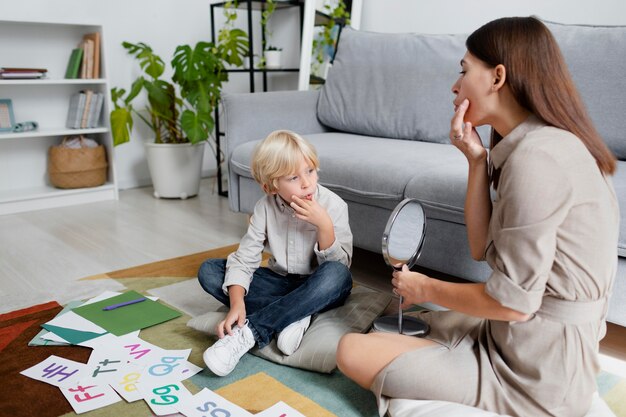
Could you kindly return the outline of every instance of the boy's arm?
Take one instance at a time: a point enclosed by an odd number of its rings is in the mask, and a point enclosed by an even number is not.
[[[318,259],[318,264],[328,261],[338,261],[349,267],[351,262],[353,247],[353,237],[350,229],[347,204],[341,200],[342,204],[335,210],[330,209],[329,214],[332,222],[333,236],[333,240],[328,248],[323,246],[320,236],[320,230],[318,230],[318,244],[314,249]]]
[[[333,227],[335,236],[335,240],[329,248],[323,250],[319,247],[315,248],[318,260],[320,264],[324,261],[337,261],[349,267],[352,262],[352,233],[348,216],[348,205],[342,200],[341,205],[337,210],[334,210],[329,213],[333,221]]]
[[[351,262],[352,252],[352,235],[349,224],[347,204],[342,200],[332,203],[327,209],[314,200],[309,201],[301,199],[296,196],[292,196],[292,200],[291,207],[294,208],[297,217],[314,225],[318,228],[318,241],[314,248],[319,264],[329,261],[338,261],[349,267]]]
[[[265,245],[266,237],[266,211],[265,198],[262,198],[255,206],[247,231],[241,240],[237,251],[229,255],[227,260],[225,277],[222,289],[227,294],[229,294],[228,286],[237,285],[244,289],[244,295],[247,294],[252,277],[254,273],[259,267],[262,260],[262,253]]]

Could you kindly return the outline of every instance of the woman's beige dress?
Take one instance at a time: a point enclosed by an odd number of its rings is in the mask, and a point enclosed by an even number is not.
[[[570,133],[541,123],[532,115],[495,146],[489,157],[501,173],[489,229],[489,242],[485,258],[494,271],[486,283],[486,291],[502,305],[533,316],[526,322],[507,322],[472,318],[455,312],[431,312],[422,316],[432,327],[429,339],[438,342],[437,346],[420,349],[401,355],[378,374],[372,388],[379,401],[381,416],[386,411],[388,398],[430,399],[453,401],[512,416],[583,416],[589,408],[599,366],[597,357],[599,342],[606,332],[605,319],[609,297],[616,270],[619,214],[616,197],[610,180],[602,175],[594,159],[580,140]]]

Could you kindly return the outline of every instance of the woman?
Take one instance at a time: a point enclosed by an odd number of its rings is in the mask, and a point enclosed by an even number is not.
[[[597,357],[599,340],[604,336],[607,304],[616,269],[619,212],[614,191],[608,176],[615,172],[615,158],[602,141],[585,110],[553,36],[541,21],[532,17],[499,19],[482,26],[468,38],[460,76],[453,86],[455,113],[451,121],[450,140],[467,157],[469,169],[465,217],[471,254],[477,260],[485,258],[494,271],[486,283],[463,284],[440,281],[406,269],[393,273],[394,293],[404,296],[405,306],[430,301],[452,311],[426,313],[421,316],[432,325],[427,339],[380,333],[346,335],[338,347],[338,366],[346,375],[378,396],[381,415],[386,411],[388,398],[409,398],[453,401],[513,416],[583,416],[589,408],[599,367]],[[493,127],[489,157],[473,127],[487,124]],[[495,202],[490,199],[490,183],[496,190]]]

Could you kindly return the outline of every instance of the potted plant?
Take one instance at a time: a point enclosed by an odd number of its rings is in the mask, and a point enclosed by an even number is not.
[[[282,48],[271,46],[269,42],[272,36],[272,32],[268,28],[268,23],[276,8],[276,0],[266,0],[263,5],[260,22],[263,34],[262,43],[262,49],[263,53],[259,63],[259,68],[278,69],[281,67],[281,62]]]
[[[219,102],[223,83],[229,79],[225,69],[226,64],[241,67],[248,48],[246,33],[238,28],[220,32],[218,44],[200,41],[193,48],[189,45],[177,46],[170,64],[174,72],[170,81],[163,79],[166,64],[147,44],[123,42],[122,46],[139,62],[142,73],[132,84],[130,91],[115,87],[110,90],[114,107],[110,115],[113,140],[116,146],[130,141],[135,116],[145,123],[154,135],[154,141],[145,143],[148,164],[155,191],[155,197],[185,198],[198,194],[205,142],[211,138],[215,122],[213,114]],[[133,103],[141,94],[146,97],[146,106],[135,110]]]
[[[350,24],[350,13],[347,8],[347,6],[343,0],[338,0],[334,6],[329,3],[324,3],[323,12],[328,18],[318,34],[313,41],[313,55],[315,59],[312,65],[312,72],[325,80],[330,63],[334,57],[336,49],[336,43],[338,39],[340,28]]]
[[[264,50],[265,66],[268,69],[276,69],[281,68],[281,59],[282,49],[274,46],[269,46]]]

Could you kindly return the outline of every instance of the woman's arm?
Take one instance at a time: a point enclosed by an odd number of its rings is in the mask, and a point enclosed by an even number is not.
[[[467,190],[464,210],[465,222],[466,224],[471,255],[474,260],[479,260],[483,259],[487,244],[488,231],[492,208],[489,190],[489,182],[486,158],[484,160],[471,162],[470,160],[469,166]]]
[[[435,279],[429,278],[427,291],[431,294],[432,303],[469,315],[493,320],[508,321],[527,321],[531,316],[509,308],[502,305],[496,300],[486,293],[484,283],[466,284],[447,282]]]
[[[467,190],[464,211],[471,255],[473,259],[478,260],[483,258],[486,248],[488,231],[492,208],[489,190],[489,181],[487,165],[487,153],[478,134],[470,122],[464,123],[464,116],[470,104],[466,98],[457,108],[451,122],[450,135],[451,143],[455,146],[466,156],[469,166]]]
[[[418,272],[411,272],[404,264],[403,271],[394,271],[392,281],[395,293],[404,297],[403,308],[419,303],[430,302],[472,316],[494,320],[509,321],[528,321],[530,315],[505,307],[486,292],[484,283],[469,284],[453,283],[431,278]]]

